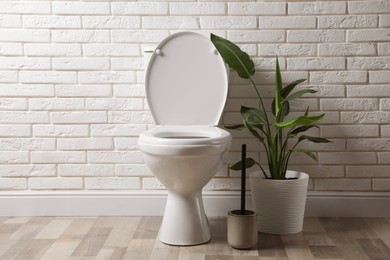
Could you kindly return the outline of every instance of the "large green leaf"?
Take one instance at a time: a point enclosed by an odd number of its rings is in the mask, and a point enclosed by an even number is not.
[[[307,140],[311,142],[318,143],[331,143],[331,141],[325,138],[319,137],[315,137],[303,135],[299,137],[298,142],[300,142],[304,140]]]
[[[289,137],[293,137],[302,132],[304,132],[310,129],[311,128],[315,127],[318,128],[318,126],[314,125],[309,125],[307,126],[302,126],[298,127],[290,132],[289,135]]]
[[[264,142],[264,138],[258,133],[250,123],[248,123],[247,118],[243,117],[243,121],[246,128],[249,132],[261,142]]]
[[[281,94],[283,98],[286,98],[293,89],[299,84],[307,80],[305,79],[299,79],[297,80],[296,80],[292,82],[282,89],[282,90]]]
[[[312,124],[316,122],[321,120],[325,115],[326,114],[320,114],[322,115],[312,116],[300,116],[284,122],[275,123],[274,126],[280,128],[291,128],[296,126],[301,125],[307,126]]]
[[[290,110],[290,106],[288,101],[284,101],[286,102],[283,102],[283,117],[287,116],[289,114]],[[271,106],[271,110],[273,115],[276,116],[275,109],[275,98],[274,98]]]
[[[245,163],[246,168],[250,168],[254,165],[256,164],[255,160],[251,158],[246,158]],[[242,169],[242,161],[240,161],[236,163],[229,168],[232,170],[238,171]]]
[[[275,115],[278,120],[280,117],[280,113],[282,109],[282,105],[283,99],[281,93],[283,85],[282,80],[280,69],[279,65],[278,58],[276,58],[276,66],[275,85],[275,103],[274,101]]]
[[[264,117],[263,112],[255,108],[245,107],[246,106],[241,106],[241,110],[240,111],[242,115],[244,125],[253,136],[257,138],[260,142],[264,142],[264,138],[253,128],[257,128],[261,130],[263,129],[262,125],[264,121]]]
[[[299,98],[305,94],[310,93],[315,93],[319,91],[312,89],[304,89],[299,91],[298,91],[288,96],[284,99],[284,101],[288,101],[293,100]]]
[[[312,152],[304,149],[294,149],[290,151],[294,152],[298,152],[303,153],[307,155],[314,160],[317,161],[316,155]]]
[[[254,75],[255,71],[255,66],[253,61],[246,52],[242,51],[238,46],[228,40],[218,36],[211,33],[210,38],[212,42],[222,57],[225,62],[232,69],[236,71],[241,78],[248,79]]]
[[[241,107],[240,111],[243,117],[247,119],[248,123],[249,123],[252,125],[259,125],[266,124],[267,122],[265,112],[258,109],[249,107],[241,106]]]
[[[307,79],[300,79],[295,81],[294,81],[289,84],[281,90],[281,96],[283,100],[284,98],[283,107],[283,113],[282,117],[286,117],[289,114],[290,110],[290,106],[288,100],[285,100],[286,98],[293,89],[299,84],[305,81]],[[274,98],[271,106],[271,110],[273,115],[276,116],[275,107],[275,98]]]

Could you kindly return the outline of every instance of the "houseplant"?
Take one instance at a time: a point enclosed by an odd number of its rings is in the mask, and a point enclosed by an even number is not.
[[[255,73],[255,66],[253,60],[235,44],[221,37],[211,34],[210,39],[224,60],[241,78],[249,80],[259,100],[259,108],[241,106],[241,112],[243,123],[238,125],[227,126],[228,129],[247,131],[256,138],[266,151],[268,167],[266,168],[253,158],[247,158],[245,164],[247,169],[255,165],[260,167],[260,172],[251,175],[251,184],[253,204],[254,208],[259,214],[259,231],[268,233],[281,234],[296,233],[302,231],[303,218],[307,189],[308,175],[304,173],[288,171],[289,160],[292,153],[303,153],[316,160],[314,152],[297,147],[303,141],[308,141],[316,143],[326,143],[331,141],[325,138],[309,136],[302,134],[311,128],[318,127],[314,124],[324,118],[324,114],[316,115],[309,115],[309,107],[303,115],[287,119],[290,111],[289,102],[299,98],[306,94],[317,93],[316,89],[308,88],[294,91],[297,85],[305,81],[305,79],[299,79],[283,87],[282,79],[278,60],[276,57],[275,87],[274,98],[270,109],[266,110],[261,94],[252,77]],[[240,170],[244,163],[240,160],[230,168],[234,170]],[[288,142],[295,139],[295,144],[290,147]]]

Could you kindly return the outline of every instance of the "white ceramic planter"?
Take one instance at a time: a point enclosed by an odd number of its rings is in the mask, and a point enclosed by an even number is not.
[[[296,178],[298,179],[286,180],[281,180],[265,179],[262,173],[258,171],[251,174],[250,177],[250,183],[252,194],[253,209],[258,212],[258,231],[271,234],[294,234],[302,231],[309,176],[305,173],[293,171],[287,171],[286,178]]]

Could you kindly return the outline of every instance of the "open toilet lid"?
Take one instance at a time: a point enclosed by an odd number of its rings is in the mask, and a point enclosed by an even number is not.
[[[226,101],[228,88],[228,76],[224,61],[215,48],[211,41],[207,38],[199,34],[191,32],[181,32],[172,35],[163,40],[157,47],[150,60],[146,73],[145,83],[147,100],[154,119],[157,125],[217,125],[221,116]]]

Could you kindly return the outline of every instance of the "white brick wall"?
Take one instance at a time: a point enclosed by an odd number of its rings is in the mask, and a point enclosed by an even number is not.
[[[282,1],[277,0],[261,1],[174,1],[158,0],[122,1],[118,0],[68,1],[57,0],[17,1],[5,0],[0,3],[0,190],[147,190],[163,188],[146,167],[136,145],[139,134],[154,125],[145,97],[143,50],[155,45],[171,33],[183,30],[193,30],[206,35],[212,32],[236,42],[254,58],[258,72],[254,78],[266,98],[265,103],[270,104],[273,91],[275,56],[279,56],[285,82],[303,77],[308,78],[306,85],[318,87],[319,92],[313,96],[292,104],[293,111],[303,111],[308,104],[314,112],[326,112],[326,119],[314,133],[332,139],[332,144],[318,146],[305,144],[317,153],[319,161],[315,162],[299,154],[292,159],[291,167],[309,173],[311,177],[310,190],[371,191],[390,191],[390,185],[390,57],[390,2],[386,0]],[[241,119],[238,110],[241,104],[256,105],[255,95],[247,82],[232,72],[228,99],[222,124],[240,123]],[[264,152],[253,139],[243,133],[233,132],[234,139],[228,160],[231,164],[240,158],[240,145],[244,142],[248,144],[249,156],[258,157],[264,162]],[[228,171],[226,166],[206,187],[212,190],[235,190],[240,187],[237,172]]]

